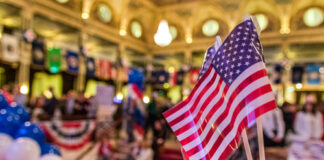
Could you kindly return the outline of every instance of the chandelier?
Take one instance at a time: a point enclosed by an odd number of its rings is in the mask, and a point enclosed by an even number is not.
[[[168,22],[165,20],[161,20],[160,25],[159,23],[158,29],[154,36],[154,40],[156,44],[162,47],[166,46],[170,44],[172,40],[172,37],[169,29]]]

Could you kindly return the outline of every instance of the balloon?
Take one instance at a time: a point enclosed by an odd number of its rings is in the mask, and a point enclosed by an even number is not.
[[[39,159],[42,160],[63,160],[63,158],[57,155],[53,154],[48,154],[43,156]]]
[[[12,112],[6,109],[1,109],[0,112],[0,133],[4,133],[9,135],[14,136],[20,125],[20,117]]]
[[[29,138],[19,138],[15,140],[8,149],[6,155],[6,160],[39,160],[40,154],[40,149],[37,143],[33,140]]]
[[[44,155],[49,154],[53,154],[58,156],[62,156],[61,155],[59,148],[55,145],[49,144],[45,144],[41,146],[41,154]]]
[[[34,140],[41,146],[45,143],[45,135],[42,129],[35,124],[34,124],[30,122],[26,122],[22,125],[21,125],[17,132],[15,136],[15,138],[25,137],[30,138]]]
[[[9,105],[6,99],[3,94],[0,94],[0,109],[3,109],[9,106]]]
[[[6,153],[8,148],[9,148],[12,143],[12,139],[9,135],[0,133],[0,160],[5,160]]]
[[[18,105],[12,105],[7,108],[7,109],[11,111],[19,116],[20,116],[20,118],[21,122],[25,122],[30,120],[30,115],[28,111],[27,111],[25,107]]]

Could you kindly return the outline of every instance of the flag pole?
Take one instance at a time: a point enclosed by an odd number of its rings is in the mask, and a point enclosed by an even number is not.
[[[242,133],[243,142],[247,158],[247,160],[253,160],[251,151],[250,146],[248,140],[248,138],[247,133],[245,128]],[[222,41],[220,37],[221,36],[216,36],[216,41],[214,45],[215,50],[216,50],[221,46],[222,42]]]
[[[256,119],[257,127],[258,144],[259,150],[259,154],[260,160],[265,160],[265,151],[264,144],[263,133],[261,117],[260,117]],[[260,36],[261,32],[260,26],[259,25],[255,17],[250,15],[246,15],[244,16],[244,20],[246,20],[251,19],[257,31],[258,36]]]

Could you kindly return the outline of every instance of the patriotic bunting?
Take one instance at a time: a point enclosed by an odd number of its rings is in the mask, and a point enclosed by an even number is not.
[[[55,144],[59,146],[69,150],[73,150],[81,148],[89,142],[96,127],[96,124],[94,120],[84,120],[82,121],[50,121],[40,122],[40,125],[44,131],[47,137]]]
[[[170,76],[168,72],[167,71],[163,71],[164,70],[160,71],[153,71],[152,74],[152,83],[155,84],[161,84],[159,85],[169,82],[169,76]]]
[[[1,41],[2,45],[2,59],[9,62],[15,62],[19,61],[19,42],[17,37],[12,35],[7,34],[3,34],[2,37]]]
[[[78,54],[74,52],[70,51],[67,51],[66,59],[68,66],[68,72],[72,73],[77,74],[79,69],[79,63]]]

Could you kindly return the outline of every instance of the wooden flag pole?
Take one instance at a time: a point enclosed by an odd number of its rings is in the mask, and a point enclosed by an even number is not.
[[[242,132],[242,134],[243,142],[247,158],[247,160],[253,160],[251,151],[250,146],[248,140],[248,138],[247,133],[245,128]],[[215,50],[219,50],[218,49],[221,45],[222,44],[222,40],[221,40],[220,36],[216,36],[215,49]]]
[[[257,127],[258,144],[259,150],[259,157],[260,155],[259,159],[261,160],[265,160],[265,150],[264,146],[263,131],[261,118],[263,117],[260,117],[256,119]],[[259,25],[255,17],[250,15],[246,15],[245,17],[244,15],[244,20],[246,20],[251,19],[257,31],[258,36],[260,36],[261,32],[260,26]]]

